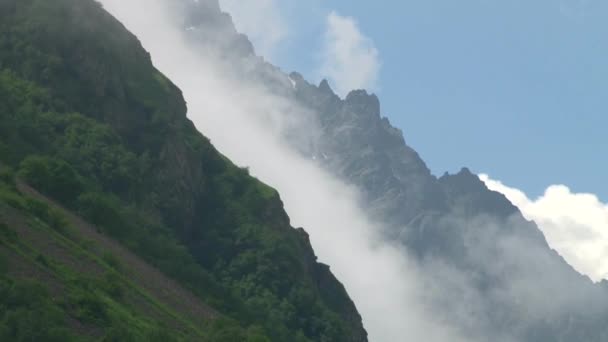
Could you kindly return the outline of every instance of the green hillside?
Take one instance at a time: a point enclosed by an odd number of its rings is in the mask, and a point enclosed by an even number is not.
[[[5,168],[1,171],[0,190],[0,304],[1,310],[0,341],[74,341],[94,339],[124,341],[168,341],[191,340],[213,341],[217,333],[222,331],[222,318],[198,298],[113,240],[99,233],[96,227],[88,224],[23,183],[17,185],[10,171]]]
[[[344,289],[325,265],[317,263],[305,231],[292,229],[277,192],[256,180],[218,153],[186,117],[186,106],[179,90],[152,66],[150,57],[133,35],[92,0],[0,0],[0,161],[3,166],[0,187],[0,308],[0,340],[23,341],[57,340],[152,341],[188,340],[193,341],[367,341],[360,317]]]

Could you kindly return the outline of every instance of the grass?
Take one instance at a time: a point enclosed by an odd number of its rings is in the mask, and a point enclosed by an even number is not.
[[[52,275],[58,285],[65,288],[65,294],[61,299],[63,311],[82,323],[103,329],[110,338],[113,334],[118,338],[130,335],[136,341],[146,341],[154,339],[149,334],[157,336],[175,336],[175,341],[188,340],[205,340],[205,334],[200,327],[165,305],[133,281],[127,277],[128,269],[119,259],[107,251],[98,256],[97,251],[101,250],[95,241],[82,239],[72,227],[67,234],[68,219],[57,209],[42,201],[31,198],[2,187],[0,181],[0,211],[0,241],[14,257],[18,256],[26,261],[33,273],[44,272]],[[35,236],[20,236],[4,222],[5,215],[13,215],[13,219],[21,220],[38,234],[42,235],[46,241],[43,245],[35,241]],[[64,261],[71,258],[92,266],[89,274],[83,274]],[[0,253],[0,276],[9,271],[11,259],[6,253]],[[159,327],[166,322],[173,322],[167,329],[173,333],[167,335]],[[16,202],[21,205],[13,206],[10,202]],[[10,207],[1,203],[6,202]]]

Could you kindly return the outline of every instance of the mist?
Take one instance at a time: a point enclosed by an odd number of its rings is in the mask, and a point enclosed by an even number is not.
[[[593,313],[605,303],[593,303],[591,294],[577,291],[578,279],[572,279],[568,271],[548,257],[543,245],[532,244],[520,235],[502,233],[504,223],[486,217],[473,220],[455,215],[445,219],[469,234],[463,237],[469,262],[501,282],[493,291],[482,292],[475,282],[477,274],[465,267],[456,267],[445,260],[430,257],[420,261],[410,257],[402,245],[384,239],[379,233],[385,231],[381,222],[374,222],[366,215],[356,188],[350,187],[323,170],[313,159],[302,155],[284,140],[287,132],[302,132],[302,139],[315,134],[314,116],[291,99],[289,94],[282,94],[247,74],[246,70],[262,63],[262,59],[254,57],[236,62],[197,43],[196,37],[183,26],[185,19],[179,4],[185,1],[153,0],[101,0],[102,5],[140,39],[143,45],[151,54],[155,66],[181,88],[188,105],[188,116],[202,133],[207,136],[218,150],[239,166],[249,168],[251,174],[278,190],[294,227],[302,227],[309,233],[313,247],[321,262],[328,264],[335,275],[345,286],[362,316],[371,341],[385,342],[404,341],[452,342],[467,341],[516,341],[520,331],[494,332],[488,317],[492,316],[495,304],[509,307],[505,320],[526,319],[533,322],[557,318],[566,313],[586,310]],[[292,81],[277,69],[272,82],[290,87]],[[525,226],[525,222],[511,222],[513,226]],[[522,272],[517,266],[531,264]]]
[[[483,173],[480,178],[490,189],[504,194],[508,199],[520,209],[525,217],[535,221],[543,232],[549,243],[570,265],[581,273],[587,275],[595,282],[599,282],[608,277],[608,204],[604,203],[594,194],[582,193],[576,193],[564,185],[553,185],[547,188],[543,195],[535,199],[529,198],[523,191],[508,186],[499,181],[493,179]]]
[[[283,142],[281,130],[290,125],[286,112],[303,110],[283,97],[277,96],[250,80],[238,78],[228,64],[223,63],[203,53],[190,42],[164,2],[160,0],[102,0],[103,6],[139,38],[143,45],[151,54],[155,66],[180,87],[188,104],[188,116],[202,133],[206,135],[219,150],[239,166],[248,167],[251,174],[278,190],[294,226],[305,228],[310,235],[312,244],[321,262],[330,265],[332,271],[345,286],[362,316],[371,341],[423,340],[430,341],[459,341],[456,329],[448,328],[446,323],[436,321],[417,298],[421,297],[421,276],[415,264],[408,261],[396,247],[381,241],[375,233],[381,231],[362,214],[356,189],[348,187],[321,170],[313,161],[303,158]]]

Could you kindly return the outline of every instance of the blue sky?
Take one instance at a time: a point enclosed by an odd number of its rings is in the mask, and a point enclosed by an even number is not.
[[[608,43],[608,0],[546,0],[524,1],[470,0],[378,1],[313,0],[304,4],[289,0],[255,0],[270,7],[274,3],[283,33],[272,50],[266,52],[269,59],[287,71],[297,70],[313,81],[320,81],[327,43],[327,17],[332,11],[340,16],[353,18],[359,30],[377,50],[380,69],[376,79],[367,85],[380,96],[384,115],[404,131],[406,141],[419,152],[434,173],[440,175],[445,171],[454,172],[465,166],[523,190],[531,197],[540,196],[549,185],[565,184],[575,192],[595,193],[604,201],[608,200],[608,163],[605,159],[608,141]]]

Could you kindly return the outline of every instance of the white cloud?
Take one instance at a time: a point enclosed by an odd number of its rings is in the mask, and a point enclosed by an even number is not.
[[[597,196],[592,194],[574,193],[567,187],[563,185],[554,185],[549,187],[542,196],[534,200],[530,199],[524,192],[507,186],[498,181],[490,179],[488,175],[483,174],[479,177],[487,186],[491,190],[502,193],[515,205],[519,208],[527,219],[535,221],[545,236],[550,246],[563,256],[565,260],[579,272],[588,276],[596,282],[606,278],[608,274],[608,204],[602,203]]]
[[[361,32],[355,19],[342,16],[332,11],[327,18],[327,29],[325,33],[324,49],[322,53],[322,64],[319,71],[322,77],[327,77],[335,88],[338,94],[343,96],[353,89],[375,88],[380,68],[379,53],[372,40],[367,37]]]
[[[246,34],[255,46],[257,53],[268,59],[272,58],[273,55],[278,46],[288,35],[288,27],[282,14],[279,6],[275,0],[220,0],[221,8],[232,16],[235,26],[240,33]]]

